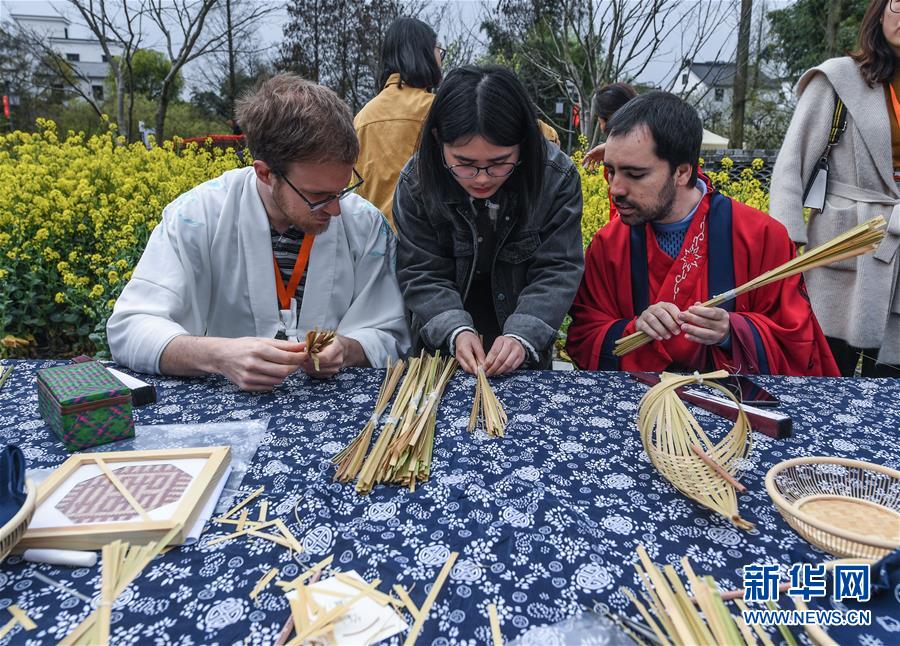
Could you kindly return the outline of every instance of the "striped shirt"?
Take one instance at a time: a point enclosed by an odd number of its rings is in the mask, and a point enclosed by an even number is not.
[[[298,254],[304,238],[303,232],[291,225],[283,234],[278,233],[275,229],[270,226],[270,231],[273,255],[278,265],[283,283],[287,285],[291,277]],[[305,271],[297,287],[294,296],[297,302],[298,312],[302,301],[306,275]]]

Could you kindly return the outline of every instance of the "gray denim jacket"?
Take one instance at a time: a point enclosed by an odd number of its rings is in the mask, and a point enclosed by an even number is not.
[[[507,199],[501,199],[497,223],[497,245],[491,280],[497,317],[504,334],[513,334],[526,340],[542,357],[544,366],[559,327],[573,300],[583,272],[583,254],[581,230],[582,199],[579,175],[573,161],[554,145],[548,145],[543,185],[538,201],[530,213],[524,213]],[[463,305],[473,278],[478,243],[473,211],[468,199],[448,198],[438,210],[429,209],[419,190],[414,156],[402,170],[394,197],[393,213],[398,232],[398,279],[411,320],[415,348],[448,350],[449,335],[460,327],[474,325]]]

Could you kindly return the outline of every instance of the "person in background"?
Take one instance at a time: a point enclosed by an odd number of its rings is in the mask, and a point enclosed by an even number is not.
[[[553,342],[578,285],[583,266],[580,220],[582,207],[580,177],[571,159],[541,135],[532,101],[512,71],[498,66],[463,66],[447,74],[426,120],[418,152],[403,169],[394,198],[393,211],[398,232],[398,277],[411,320],[416,347],[450,352],[470,374],[482,365],[488,375],[505,374],[521,367],[549,367]]]
[[[613,83],[602,88],[598,94],[597,103],[598,108],[597,115],[600,129],[605,138],[607,134],[607,123],[612,117],[616,111],[637,95],[633,87],[626,83]],[[592,170],[603,163],[604,159],[606,144],[602,143],[589,150],[585,155],[582,164],[585,168]],[[610,195],[609,202],[609,221],[615,219],[618,215],[614,202]],[[604,165],[603,170],[604,178],[609,181],[608,171]]]
[[[346,366],[383,367],[408,351],[409,333],[395,271],[395,236],[376,207],[353,193],[364,181],[353,167],[359,149],[348,106],[331,90],[288,73],[268,79],[238,101],[237,111],[253,161],[252,165],[227,172],[184,193],[165,208],[130,279],[115,304],[107,325],[110,352],[117,362],[139,372],[184,376],[221,374],[244,390],[270,390],[298,369],[318,378],[329,378]],[[318,368],[298,338],[315,328],[337,330],[336,339],[318,354]]]
[[[360,142],[360,152],[356,166],[367,182],[357,190],[359,194],[379,208],[393,227],[392,200],[400,171],[416,150],[422,125],[434,99],[431,89],[437,87],[442,77],[441,64],[447,51],[438,45],[436,34],[430,26],[416,18],[400,17],[393,21],[387,30],[382,47],[379,78],[380,93],[367,103],[354,118],[354,127]]]
[[[725,293],[791,259],[796,251],[783,226],[766,214],[719,194],[698,173],[703,128],[697,112],[679,97],[665,92],[648,92],[628,102],[609,121],[605,161],[610,177],[610,194],[620,215],[596,233],[586,253],[584,277],[571,309],[572,321],[568,329],[567,352],[582,369],[640,371],[727,369],[734,373],[804,375],[838,375],[836,366],[807,299],[800,275],[742,294],[716,308],[700,305],[714,295]],[[615,340],[637,331],[645,332],[653,341],[619,358],[614,355]]]
[[[882,214],[889,220],[886,237],[874,253],[812,270],[806,274],[811,302],[843,376],[853,376],[861,359],[863,377],[900,376],[900,188],[900,101],[900,0],[872,0],[861,23],[857,51],[850,56],[831,59],[806,72],[797,83],[798,102],[773,171],[770,196],[770,214],[785,225],[796,244],[813,248],[858,224]],[[822,181],[817,199],[814,181],[824,156],[828,160],[827,181]],[[813,207],[807,222],[804,216],[804,205]],[[841,133],[840,124],[842,114],[846,125]]]
[[[604,137],[607,135],[607,124],[618,109],[637,96],[635,89],[627,83],[613,83],[602,87],[597,96],[597,116],[599,128]],[[606,144],[602,143],[585,153],[582,165],[589,169],[593,169],[603,163]]]
[[[392,202],[400,171],[416,150],[420,137],[422,125],[434,99],[433,91],[440,83],[442,76],[442,64],[447,52],[437,41],[437,35],[429,25],[415,18],[403,17],[397,19],[388,27],[382,47],[379,80],[382,91],[364,106],[353,120],[360,143],[360,153],[356,166],[367,181],[358,192],[382,211],[393,228]],[[539,120],[540,131],[550,141],[558,146],[560,142],[556,129]]]

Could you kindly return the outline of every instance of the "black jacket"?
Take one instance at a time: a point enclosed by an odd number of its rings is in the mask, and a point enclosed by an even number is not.
[[[491,282],[497,318],[504,334],[514,334],[528,341],[538,353],[546,355],[572,302],[583,272],[583,254],[581,228],[582,200],[579,174],[572,160],[554,145],[548,144],[543,184],[538,201],[528,214],[516,206],[515,196],[505,193],[503,185],[495,199],[500,205],[496,228],[497,238]],[[420,194],[414,156],[402,170],[394,198],[393,213],[398,232],[398,279],[411,319],[414,347],[446,350],[450,335],[458,328],[474,325],[463,305],[474,274],[478,243],[473,209],[467,197],[449,197],[442,202],[444,208],[432,209]]]

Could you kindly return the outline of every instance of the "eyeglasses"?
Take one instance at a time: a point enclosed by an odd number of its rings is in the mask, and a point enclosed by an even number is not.
[[[460,179],[472,179],[478,176],[482,170],[486,175],[496,178],[506,177],[512,174],[516,168],[522,163],[520,161],[494,164],[482,167],[470,164],[460,164],[448,165],[442,147],[441,152],[443,163],[449,172]]]
[[[891,12],[896,13],[900,13],[900,0],[889,0],[888,5]]]
[[[316,211],[321,209],[335,200],[339,200],[346,195],[354,191],[365,182],[364,178],[353,168],[353,173],[354,181],[351,185],[335,195],[313,202],[306,198],[287,178],[284,173],[276,170],[276,174],[284,180],[288,185],[306,204],[311,211]]]
[[[448,52],[448,50],[440,46],[437,45],[434,47],[438,50],[439,54],[440,61],[443,62]]]

